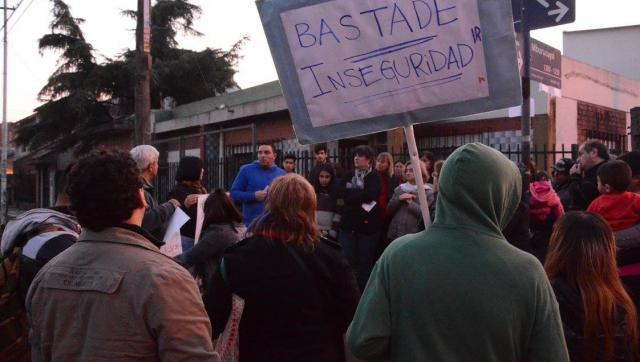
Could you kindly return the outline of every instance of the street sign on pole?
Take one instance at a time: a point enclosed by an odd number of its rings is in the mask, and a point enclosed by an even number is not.
[[[530,114],[530,100],[531,60],[530,53],[532,49],[530,34],[530,30],[555,26],[570,23],[575,21],[575,0],[560,0],[556,1],[538,0],[512,0],[512,9],[514,20],[515,29],[521,34],[522,38],[523,58],[524,68],[522,72],[522,114],[521,118],[522,130],[522,163],[528,164],[530,157],[530,143],[531,139],[530,134],[531,125]],[[560,76],[560,69],[555,70],[550,67],[545,68],[543,63],[542,73],[549,73],[545,70],[549,70],[552,75]],[[544,54],[544,49],[538,47],[536,49]],[[553,51],[547,53],[553,57]],[[544,76],[538,72],[533,73],[539,73],[535,76]]]
[[[531,37],[530,48],[530,68],[531,72],[530,76],[531,80],[559,89],[561,88],[561,53],[559,49],[554,48],[549,45],[535,39]],[[522,76],[524,73],[524,64],[520,61],[524,58],[522,46],[524,42],[522,34],[517,34],[516,41],[516,46],[518,53],[518,59],[519,69]]]
[[[512,4],[514,23],[519,23],[521,20],[521,13],[522,1],[525,1],[525,12],[527,28],[532,30],[560,25],[575,22],[575,0],[561,0],[557,1],[549,0],[512,0]]]

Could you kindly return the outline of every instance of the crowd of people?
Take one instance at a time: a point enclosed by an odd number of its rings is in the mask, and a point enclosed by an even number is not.
[[[216,189],[209,193],[203,185],[204,165],[198,157],[182,158],[167,202],[160,203],[153,197],[153,184],[158,172],[159,152],[147,144],[129,151],[97,151],[78,159],[69,169],[66,184],[55,208],[30,210],[7,225],[2,236],[2,254],[20,259],[25,270],[17,295],[28,319],[31,360],[139,361],[220,360],[215,343],[230,326],[234,296],[244,299],[244,308],[237,330],[239,361],[344,361],[349,354],[364,360],[423,361],[640,361],[638,309],[640,302],[640,152],[632,151],[613,160],[603,143],[589,140],[580,147],[578,159],[558,159],[551,172],[536,169],[534,163],[516,164],[497,151],[481,144],[464,145],[443,161],[426,152],[419,162],[395,162],[388,152],[377,154],[367,145],[354,148],[353,170],[345,173],[328,160],[326,146],[315,147],[316,162],[308,175],[295,174],[295,155],[284,155],[280,166],[272,144],[259,144],[256,161],[241,167],[230,190]],[[172,258],[160,253],[165,226],[178,207],[192,218],[181,229],[182,254]],[[423,180],[432,224],[426,228],[418,198],[417,173]],[[198,196],[205,194],[200,238],[195,242]],[[27,347],[26,337],[12,347],[18,361],[18,346]],[[26,325],[16,318],[16,336]]]

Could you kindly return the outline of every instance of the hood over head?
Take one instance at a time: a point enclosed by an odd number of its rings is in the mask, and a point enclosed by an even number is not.
[[[502,229],[509,223],[517,208],[522,191],[522,181],[517,166],[501,153],[494,149],[479,143],[471,143],[459,148],[447,159],[440,175],[436,214],[434,225],[464,226],[502,236]]]
[[[531,197],[536,200],[543,202],[551,200],[557,197],[555,192],[550,181],[536,181],[530,184],[530,189]]]

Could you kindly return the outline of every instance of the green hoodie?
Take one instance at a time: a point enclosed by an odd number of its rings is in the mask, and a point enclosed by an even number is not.
[[[364,360],[391,360],[395,362],[450,361],[569,361],[558,308],[552,289],[541,265],[534,257],[508,244],[501,232],[515,212],[520,198],[521,182],[517,167],[498,151],[477,143],[461,147],[448,158],[441,172],[435,222],[427,231],[399,238],[389,246],[374,268],[347,334],[347,345],[354,356]]]

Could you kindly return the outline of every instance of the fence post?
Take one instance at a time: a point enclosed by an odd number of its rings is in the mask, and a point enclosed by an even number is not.
[[[631,118],[630,128],[631,140],[631,150],[640,150],[640,107],[635,107],[630,110]]]
[[[577,160],[579,153],[579,145],[575,144],[572,144],[571,147],[571,157],[573,160]]]

